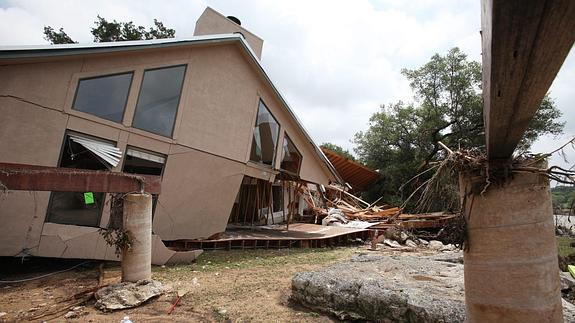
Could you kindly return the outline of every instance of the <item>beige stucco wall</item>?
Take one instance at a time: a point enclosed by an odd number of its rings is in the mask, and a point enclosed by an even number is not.
[[[261,58],[263,46],[263,40],[249,31],[233,22],[223,15],[209,7],[208,6],[197,21],[194,32],[194,36],[219,34],[234,33],[238,32],[242,34],[258,58]]]
[[[204,46],[185,46],[136,52],[49,59],[43,61],[4,65],[0,61],[0,95],[14,95],[44,106],[43,107],[9,98],[0,98],[0,162],[5,162],[57,166],[66,129],[114,141],[123,152],[128,145],[167,155],[167,159],[160,196],[153,224],[154,232],[165,240],[204,238],[224,230],[235,198],[244,175],[273,179],[277,171],[248,162],[253,126],[255,122],[258,100],[262,99],[303,155],[301,179],[326,185],[333,178],[301,131],[243,51],[238,43]],[[11,192],[0,196],[0,255],[14,255],[26,249],[33,255],[75,257],[89,249],[99,257],[109,258],[110,254],[92,229],[44,223],[49,196],[48,192]],[[167,138],[130,127],[143,74],[145,69],[188,63],[173,138]],[[70,109],[79,78],[116,73],[134,70],[134,76],[123,122],[116,123]],[[67,240],[65,253],[59,234],[70,230],[83,232],[76,238]],[[109,216],[106,210],[99,226],[106,226]],[[121,171],[122,163],[113,171]],[[280,132],[279,147],[283,138]],[[92,242],[82,242],[89,238]]]

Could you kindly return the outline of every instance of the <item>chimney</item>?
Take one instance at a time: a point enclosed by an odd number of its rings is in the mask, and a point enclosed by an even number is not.
[[[236,33],[241,34],[258,58],[261,58],[261,56],[263,45],[263,40],[259,37],[242,27],[241,26],[241,21],[237,18],[233,16],[224,16],[208,6],[197,21],[194,33],[194,36],[204,35],[227,34],[231,34]]]

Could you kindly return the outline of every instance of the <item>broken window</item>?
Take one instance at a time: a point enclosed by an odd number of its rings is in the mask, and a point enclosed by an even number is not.
[[[302,156],[288,136],[287,137],[287,133],[284,137],[282,153],[282,160],[280,165],[280,169],[284,170],[291,173],[298,175],[301,166]]]
[[[120,74],[88,78],[79,80],[78,86],[72,107],[75,110],[87,113],[109,120],[117,122],[122,122],[125,108],[132,79],[133,72]]]
[[[283,188],[281,184],[274,184],[272,187],[272,191],[273,201],[272,199],[273,205],[273,213],[278,212],[283,210],[284,209],[283,200]]]
[[[258,113],[255,127],[254,128],[251,151],[250,160],[273,166],[277,144],[279,131],[279,125],[276,120],[266,107],[264,103],[260,100],[258,109]]]
[[[162,175],[166,159],[165,157],[158,154],[146,152],[145,151],[131,148],[127,148],[126,155],[122,171],[126,173],[161,176]],[[154,216],[155,210],[157,204],[158,196],[157,194],[152,194],[152,216]]]
[[[132,125],[137,128],[171,138],[174,125],[182,88],[186,65],[149,70],[145,71],[136,108],[134,119]]]
[[[84,226],[99,227],[101,215],[104,204],[105,193],[95,192],[52,192],[49,204],[46,222]],[[65,139],[63,150],[61,154],[59,166],[61,167],[94,170],[106,170],[113,165],[114,161],[106,151],[118,153],[119,151],[112,143],[108,142],[75,135],[67,135]]]

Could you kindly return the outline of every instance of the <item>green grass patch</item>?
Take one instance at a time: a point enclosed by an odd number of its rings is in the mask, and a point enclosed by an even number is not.
[[[296,265],[317,264],[326,264],[350,256],[358,251],[358,248],[343,247],[341,248],[305,249],[268,249],[246,250],[214,251],[205,251],[194,263],[187,265],[178,265],[162,267],[154,267],[153,271],[157,273],[173,273],[190,271],[199,272],[209,272],[238,269],[238,270],[261,267],[276,267]]]
[[[564,237],[560,236],[562,237],[557,237],[558,253],[560,256],[565,257],[572,254],[575,254],[575,248],[571,247],[571,242],[573,242],[574,241],[570,238],[568,237]]]

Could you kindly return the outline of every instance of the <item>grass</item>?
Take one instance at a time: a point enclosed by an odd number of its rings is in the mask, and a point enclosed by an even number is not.
[[[331,322],[330,318],[308,310],[291,306],[289,299],[292,276],[298,272],[318,269],[349,258],[354,254],[366,250],[359,247],[313,249],[249,250],[211,251],[203,253],[193,264],[158,267],[153,267],[153,278],[171,286],[176,290],[188,290],[173,318],[184,318],[189,314],[199,313],[217,322]],[[197,281],[196,286],[191,282]]]
[[[569,256],[567,255],[575,254],[575,248],[571,247],[571,242],[573,242],[572,238],[562,236],[558,236],[557,239],[558,252],[559,256],[564,257]]]

